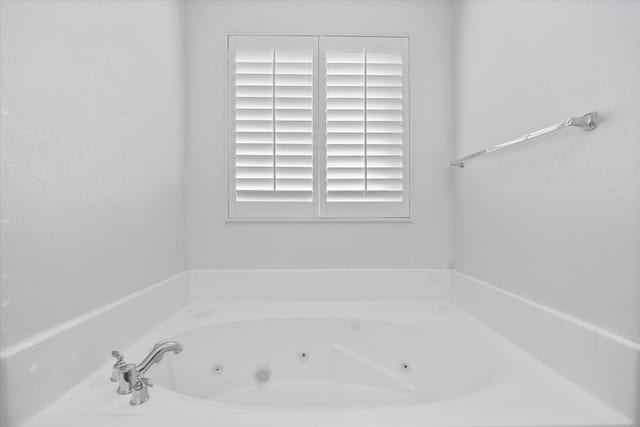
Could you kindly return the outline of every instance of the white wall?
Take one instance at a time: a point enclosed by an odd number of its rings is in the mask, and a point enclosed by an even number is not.
[[[590,134],[571,128],[521,148],[504,151],[468,164],[467,168],[456,171],[454,263],[455,269],[575,316],[640,342],[640,97],[640,1],[547,1],[521,2],[467,1],[461,5],[457,25],[456,127],[455,152],[462,155],[593,109],[601,112],[601,127]]]
[[[452,7],[447,2],[386,1],[191,1],[186,4],[186,32],[188,115],[187,175],[188,255],[190,268],[248,268],[447,267],[451,265],[451,174],[447,167],[451,146]],[[225,154],[226,74],[226,33],[351,34],[410,35],[411,64],[412,176],[413,223],[226,223],[226,158]]]
[[[1,339],[4,349],[34,334],[184,270],[183,157],[181,7],[178,1],[1,1],[1,80],[2,102],[1,189]]]

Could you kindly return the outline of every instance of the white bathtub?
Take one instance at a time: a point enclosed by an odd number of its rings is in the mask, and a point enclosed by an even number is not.
[[[122,427],[205,426],[209,427],[392,426],[486,427],[563,426],[630,426],[627,419],[543,365],[483,325],[447,303],[261,303],[195,304],[187,307],[124,351],[127,360],[140,361],[157,340],[172,339],[183,343],[184,351],[178,355],[169,354],[146,374],[156,385],[150,389],[151,400],[138,407],[129,406],[129,397],[116,395],[114,383],[109,382],[112,362],[28,423],[28,427],[118,426]],[[259,382],[255,376],[263,368],[270,372],[267,381]]]
[[[390,320],[371,314],[324,317],[293,317],[284,319],[264,318],[228,322],[212,321],[208,324],[170,336],[184,345],[184,351],[151,374],[157,384],[179,393],[211,401],[247,405],[298,407],[303,406],[330,406],[351,407],[401,405],[415,405],[455,398],[479,390],[497,380],[500,372],[505,373],[508,367],[498,348],[475,334],[464,323],[443,315],[448,308],[441,306],[417,319],[406,315]],[[210,312],[204,311],[196,316],[207,317]]]

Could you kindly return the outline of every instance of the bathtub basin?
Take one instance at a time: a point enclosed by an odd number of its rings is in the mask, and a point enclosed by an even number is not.
[[[413,405],[455,398],[485,387],[497,378],[500,359],[498,350],[478,340],[459,322],[452,321],[436,311],[426,326],[417,325],[408,318],[403,322],[357,317],[292,318],[284,319],[267,318],[229,322],[215,322],[176,334],[170,338],[183,344],[184,350],[179,357],[169,359],[154,376],[155,383],[179,393],[207,400],[243,405],[294,406],[326,406]]]

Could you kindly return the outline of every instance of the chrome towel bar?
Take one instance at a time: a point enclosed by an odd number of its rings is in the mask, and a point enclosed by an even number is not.
[[[597,128],[597,112],[590,112],[580,117],[573,117],[540,130],[532,132],[512,140],[478,151],[450,162],[450,166],[456,166],[460,168],[464,168],[465,164],[468,160],[523,143],[535,138],[572,126],[579,127],[586,131],[591,131]]]

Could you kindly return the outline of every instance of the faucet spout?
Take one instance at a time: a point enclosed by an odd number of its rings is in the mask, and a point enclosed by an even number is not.
[[[178,355],[183,349],[182,345],[174,341],[165,341],[157,343],[149,354],[145,358],[136,368],[137,372],[142,375],[150,369],[152,365],[161,361],[164,354],[170,351]]]

